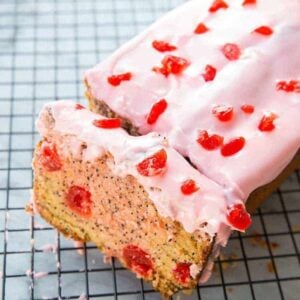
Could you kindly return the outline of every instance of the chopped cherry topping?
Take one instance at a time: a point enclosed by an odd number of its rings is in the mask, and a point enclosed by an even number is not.
[[[267,35],[271,35],[273,34],[273,30],[270,27],[266,26],[261,26],[257,28],[253,31],[262,35],[269,36]]]
[[[226,157],[229,156],[231,156],[235,154],[244,148],[245,144],[246,143],[245,138],[241,137],[230,140],[228,143],[227,143],[223,145],[223,146],[221,149],[221,154]]]
[[[235,228],[241,231],[245,231],[252,223],[251,217],[249,213],[246,210],[244,205],[240,204],[236,204],[229,209],[228,212],[227,218],[231,225]]]
[[[182,284],[187,284],[190,279],[190,268],[191,264],[189,263],[177,263],[176,267],[173,270],[173,274],[176,280]]]
[[[82,105],[78,103],[76,103],[75,108],[77,110],[81,110],[86,108]]]
[[[45,170],[49,172],[56,171],[60,170],[62,168],[62,164],[59,156],[57,152],[56,145],[48,142],[44,141],[41,146],[40,153],[40,162],[45,169]]]
[[[245,6],[248,5],[252,5],[256,4],[257,1],[255,0],[244,0],[243,4],[241,5]]]
[[[168,42],[155,40],[155,41],[152,42],[153,49],[154,47],[157,51],[162,52],[173,51],[177,49],[177,47],[170,44]]]
[[[160,73],[166,76],[166,77],[171,74],[173,74],[177,75],[181,73],[188,67],[189,63],[185,58],[177,57],[178,56],[167,55],[162,61],[162,67],[154,67],[153,70],[155,72]]]
[[[195,181],[191,179],[187,179],[189,180],[184,181],[181,186],[181,192],[185,195],[190,195],[198,191],[199,189],[199,187],[197,186]]]
[[[149,254],[137,246],[133,245],[128,245],[123,248],[123,257],[128,268],[129,268],[133,271],[144,277],[148,277],[152,275],[154,264]]]
[[[211,81],[213,81],[216,75],[217,71],[217,69],[210,65],[207,65],[205,68],[205,73],[202,74],[203,77],[206,82]]]
[[[223,122],[227,122],[231,120],[233,117],[233,107],[231,106],[222,105],[218,105],[213,108],[212,112],[219,120]]]
[[[167,154],[165,150],[161,148],[161,150],[157,152],[151,156],[145,159],[137,165],[137,170],[142,176],[146,176],[149,177],[158,175],[162,174],[166,170],[167,160]]]
[[[88,218],[92,216],[92,206],[91,193],[82,187],[74,185],[75,186],[71,186],[66,194],[65,199],[66,203],[71,210],[77,214],[85,218]]]
[[[153,67],[152,70],[153,72],[164,75],[166,77],[168,77],[170,73],[163,67]]]
[[[265,115],[264,115],[261,120],[258,127],[260,131],[271,131],[275,129],[275,127],[274,122],[277,117],[277,115],[273,113],[269,113]]]
[[[300,80],[292,80],[288,81],[279,81],[276,86],[277,88],[277,90],[281,90],[287,92],[293,92],[300,93]]]
[[[246,113],[248,114],[252,114],[254,112],[255,108],[253,105],[252,105],[245,104],[241,106],[241,110]]]
[[[206,130],[204,130],[199,133],[199,135],[197,141],[201,146],[207,150],[211,151],[216,149],[222,146],[224,138],[222,136],[215,134],[211,134],[210,136]]]
[[[209,28],[203,23],[199,23],[195,29],[194,32],[196,34],[202,34],[207,32],[208,30],[209,32]]]
[[[231,61],[236,60],[238,60],[241,54],[241,51],[238,45],[232,43],[228,43],[224,45],[221,50],[224,55],[227,59]]]
[[[108,129],[113,129],[120,128],[121,126],[121,119],[117,118],[113,118],[109,119],[103,119],[95,120],[93,121],[93,125],[99,128]]]
[[[122,81],[127,81],[131,80],[132,76],[132,73],[128,72],[126,73],[115,75],[113,75],[107,78],[108,82],[112,85],[114,86],[118,86],[120,85]]]
[[[147,118],[147,123],[151,125],[155,123],[163,112],[167,109],[168,104],[166,100],[165,99],[161,99],[153,105],[149,114]]]
[[[219,10],[220,9],[227,9],[229,7],[227,3],[225,1],[221,0],[215,0],[211,6],[210,5],[209,12],[213,13]]]

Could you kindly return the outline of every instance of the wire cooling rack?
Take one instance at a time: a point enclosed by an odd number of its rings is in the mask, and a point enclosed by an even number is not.
[[[124,300],[147,299],[161,299],[148,284],[136,279],[133,274],[125,270],[114,260],[111,265],[103,263],[103,257],[93,245],[80,245],[78,250],[71,241],[58,234],[37,216],[31,217],[24,212],[24,206],[29,200],[32,181],[31,162],[33,148],[38,138],[34,124],[37,113],[45,102],[63,98],[83,101],[82,72],[104,58],[122,43],[140,31],[164,12],[180,4],[184,0],[56,0],[16,1],[0,0],[0,267],[2,282],[0,290],[3,299],[11,300],[40,299],[120,299]],[[299,264],[300,234],[300,173],[295,173],[281,187],[254,215],[254,224],[246,235],[234,234],[216,265],[212,278],[205,284],[193,291],[191,295],[180,294],[180,299],[254,299],[275,299],[300,300],[300,268]]]

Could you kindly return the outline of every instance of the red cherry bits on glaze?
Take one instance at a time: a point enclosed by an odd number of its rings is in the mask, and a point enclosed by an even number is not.
[[[255,5],[257,1],[255,0],[244,0],[243,4],[241,5],[245,6],[250,5]]]
[[[113,75],[107,78],[108,81],[111,85],[115,86],[119,86],[123,81],[127,81],[131,80],[132,76],[132,73],[128,72],[126,73],[115,75]]]
[[[237,204],[233,206],[228,210],[227,218],[230,224],[236,229],[242,231],[244,231],[249,228],[249,227],[252,223],[251,217],[249,213],[246,210],[244,205],[240,204]]]
[[[177,263],[176,267],[173,270],[173,274],[175,278],[178,282],[182,284],[186,284],[189,282],[190,278],[190,268],[191,264],[189,263]]]
[[[148,277],[152,275],[154,264],[149,254],[137,246],[133,245],[127,245],[127,246],[123,248],[123,257],[128,268],[137,273],[143,277]]]
[[[226,43],[221,49],[222,52],[227,59],[231,61],[238,60],[240,58],[241,52],[241,51],[238,45],[233,43]]]
[[[206,130],[204,130],[199,133],[197,141],[203,148],[209,151],[215,150],[220,147],[222,146],[224,139],[222,136],[215,134],[211,134],[210,136]]]
[[[75,213],[81,216],[81,217],[88,218],[92,216],[92,209],[91,211],[92,206],[91,193],[82,187],[74,185],[75,186],[71,186],[66,194],[65,199],[67,206]]]
[[[217,105],[212,109],[212,113],[213,113],[215,117],[217,117],[219,121],[223,122],[227,122],[231,120],[233,117],[234,111],[232,106],[221,105]]]
[[[163,114],[166,109],[167,109],[168,105],[167,101],[165,99],[161,99],[153,105],[149,114],[147,118],[147,123],[150,125],[154,124],[157,121],[161,114]]]
[[[289,81],[279,81],[276,86],[277,90],[282,91],[289,93],[291,92],[300,93],[300,80],[291,80]]]
[[[62,164],[59,156],[57,152],[56,145],[45,141],[43,141],[40,150],[40,154],[39,159],[41,164],[46,171],[51,172],[57,171],[61,169],[62,168]]]
[[[82,105],[78,103],[75,105],[75,109],[77,110],[81,110],[86,108]]]
[[[243,149],[246,143],[245,138],[241,137],[239,137],[229,141],[229,142],[223,145],[221,149],[221,154],[226,157],[234,155]]]
[[[209,31],[209,28],[203,23],[199,23],[195,29],[194,32],[196,34],[203,34]]]
[[[184,181],[181,186],[181,192],[185,195],[190,195],[198,191],[199,189],[199,188],[196,183],[193,179],[189,179],[185,181]]]
[[[268,36],[273,34],[273,29],[267,26],[261,26],[257,28],[253,31],[253,32],[263,35]]]
[[[241,106],[241,110],[245,113],[247,114],[251,114],[254,113],[255,109],[256,108],[252,105],[245,104]]]
[[[225,1],[221,0],[215,0],[212,4],[209,9],[209,12],[214,13],[221,9],[227,9],[229,7],[227,3]]]
[[[159,175],[164,173],[166,169],[167,161],[167,155],[166,150],[162,149],[161,150],[157,152],[151,156],[145,159],[137,165],[137,171],[143,176],[149,177]]]
[[[173,51],[177,49],[177,47],[168,43],[169,42],[155,40],[155,41],[152,42],[152,47],[158,51],[160,52],[164,52]]]
[[[95,120],[93,121],[93,125],[99,128],[106,129],[113,129],[120,128],[121,126],[121,119],[117,118],[113,118],[109,119],[103,119]]]
[[[171,55],[167,55],[162,61],[162,66],[160,67],[155,67],[152,69],[154,72],[162,74],[167,77],[171,74],[178,75],[182,73],[189,65],[189,61],[188,60],[184,58]]]
[[[210,65],[206,65],[205,70],[205,71],[202,75],[205,81],[207,82],[212,81],[214,80],[217,73],[217,69]]]
[[[259,126],[258,125],[259,130],[264,132],[269,131],[271,131],[275,129],[275,125],[274,122],[277,118],[277,115],[273,113],[267,113],[269,114],[265,114],[260,121]]]

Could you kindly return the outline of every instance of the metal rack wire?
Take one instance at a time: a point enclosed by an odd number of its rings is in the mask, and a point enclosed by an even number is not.
[[[150,285],[138,280],[115,261],[110,265],[102,263],[102,256],[93,245],[83,245],[77,250],[72,243],[58,234],[37,216],[30,217],[24,213],[24,206],[29,199],[32,179],[31,164],[32,151],[37,139],[34,123],[37,113],[46,101],[64,98],[83,101],[82,72],[104,58],[122,43],[132,37],[164,12],[181,3],[183,0],[39,0],[32,1],[21,0],[0,0],[0,267],[2,278],[0,293],[3,299],[85,299],[161,299],[153,290]],[[293,300],[300,299],[300,173],[295,173],[254,215],[254,225],[246,235],[234,234],[223,254],[217,262],[215,271],[209,282],[199,287],[190,295],[181,295],[181,299],[282,299]],[[82,256],[78,255],[78,250],[82,251]]]

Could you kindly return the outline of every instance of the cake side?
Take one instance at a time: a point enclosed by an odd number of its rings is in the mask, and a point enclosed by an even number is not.
[[[113,158],[108,154],[92,162],[84,162],[82,158],[73,157],[71,153],[64,153],[58,152],[63,167],[59,170],[54,172],[48,172],[41,162],[41,150],[44,143],[51,143],[51,140],[44,140],[37,146],[33,163],[34,169],[34,198],[37,209],[43,218],[68,237],[86,242],[91,241],[106,255],[118,258],[124,266],[132,270],[139,277],[152,282],[154,288],[166,296],[171,295],[181,289],[187,289],[194,288],[201,271],[204,267],[213,245],[213,240],[209,235],[199,232],[189,233],[177,222],[159,215],[143,186],[132,176],[119,177],[112,173],[106,163]],[[73,199],[75,207],[68,204],[67,198],[73,188],[78,187],[90,193],[90,202],[85,204],[85,213],[88,209],[93,213],[89,214],[80,213],[83,209],[79,201],[80,195]],[[64,147],[66,142],[64,138],[54,141]]]

